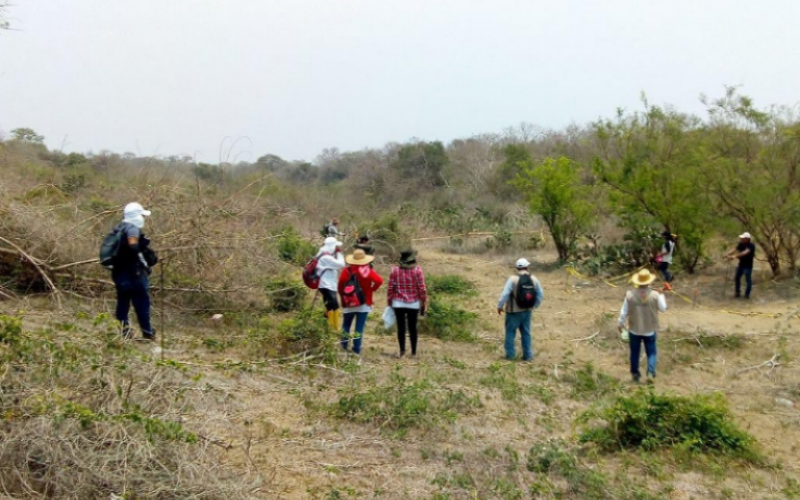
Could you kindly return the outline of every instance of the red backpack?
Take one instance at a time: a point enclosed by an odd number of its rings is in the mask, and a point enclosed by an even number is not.
[[[330,255],[325,253],[312,259],[303,267],[302,278],[305,285],[312,290],[316,290],[319,288],[321,277],[317,275],[318,259],[325,255]],[[327,272],[327,269],[322,273]]]

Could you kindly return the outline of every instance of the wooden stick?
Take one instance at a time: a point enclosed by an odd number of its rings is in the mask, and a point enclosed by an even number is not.
[[[592,339],[599,335],[600,331],[598,329],[598,331],[591,335],[587,337],[583,338],[576,339],[572,339],[571,342],[576,342],[587,341]]]

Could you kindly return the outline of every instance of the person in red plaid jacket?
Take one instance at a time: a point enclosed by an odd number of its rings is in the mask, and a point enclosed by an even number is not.
[[[388,286],[388,297],[389,307],[393,308],[396,316],[398,341],[400,350],[398,357],[403,357],[406,352],[406,331],[410,335],[411,355],[416,356],[418,333],[418,318],[426,315],[427,293],[423,271],[417,264],[415,251],[408,250],[401,252],[399,265],[392,266]]]

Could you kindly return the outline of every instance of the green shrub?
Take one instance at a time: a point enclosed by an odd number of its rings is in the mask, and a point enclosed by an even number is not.
[[[426,285],[429,293],[436,294],[459,296],[478,296],[478,291],[477,286],[471,281],[459,275],[429,275],[426,279]]]
[[[588,363],[576,371],[565,376],[565,380],[573,384],[572,396],[578,398],[596,398],[602,396],[619,389],[620,385],[618,380],[600,371],[596,371],[592,363]]]
[[[303,283],[284,277],[278,277],[267,282],[265,287],[269,300],[271,309],[276,312],[289,312],[298,310],[302,308],[307,294],[307,289]]]
[[[580,441],[595,443],[605,450],[611,451],[623,448],[642,448],[649,451],[668,448],[691,453],[713,453],[753,461],[760,459],[754,438],[736,426],[723,397],[718,394],[687,397],[662,394],[657,394],[652,388],[640,390],[629,396],[621,396],[609,407],[599,410],[591,410],[579,416],[578,423],[585,425],[592,419],[599,418],[606,421],[606,426],[585,428],[580,437]]]
[[[338,341],[339,332],[333,331],[328,327],[328,323],[321,310],[307,308],[295,312],[292,317],[276,322],[274,318],[268,317],[261,318],[257,327],[249,330],[248,335],[248,342],[255,350],[256,357],[284,356],[296,353],[308,352],[321,353],[326,361],[331,361],[335,356],[335,351]]]
[[[485,240],[485,247],[489,250],[497,250],[502,251],[510,249],[513,243],[513,234],[506,229],[500,227],[495,230],[493,235]]]
[[[286,226],[277,233],[276,242],[278,257],[285,262],[300,266],[305,264],[316,255],[318,248],[312,243],[302,238],[294,227],[290,226]]]
[[[402,224],[398,214],[385,212],[380,215],[375,219],[358,225],[357,230],[359,235],[368,235],[378,251],[387,249],[383,244],[387,244],[395,250],[401,250],[398,247],[410,244],[409,235],[401,228]]]
[[[420,321],[419,328],[422,334],[429,335],[444,340],[471,342],[476,339],[474,332],[475,321],[477,317],[476,313],[470,312],[437,299],[433,298],[428,304],[427,317]]]
[[[0,315],[0,343],[4,343],[12,345],[18,344],[22,336],[22,320],[17,317],[2,315]]]
[[[599,472],[588,468],[580,464],[575,454],[567,448],[564,442],[557,440],[552,440],[546,442],[535,444],[529,451],[527,467],[530,472],[552,475],[562,478],[567,484],[567,489],[564,493],[578,496],[574,498],[601,499],[607,498],[607,479]]]
[[[410,428],[428,429],[435,426],[455,421],[458,416],[480,406],[478,397],[469,397],[462,390],[438,389],[426,380],[411,381],[400,374],[398,369],[392,375],[388,384],[376,386],[361,392],[354,388],[348,388],[345,396],[341,397],[337,403],[329,407],[329,411],[334,417],[353,421],[359,423],[373,423],[384,429],[393,430],[398,437],[403,437]]]

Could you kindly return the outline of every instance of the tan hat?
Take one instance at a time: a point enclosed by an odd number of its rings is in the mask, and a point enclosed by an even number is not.
[[[656,275],[651,273],[648,269],[643,269],[633,275],[631,279],[634,285],[639,286],[646,286],[652,283],[656,280]]]
[[[347,264],[352,265],[365,265],[369,264],[374,261],[374,257],[366,254],[364,250],[360,249],[356,249],[352,255],[347,255],[346,260]]]

